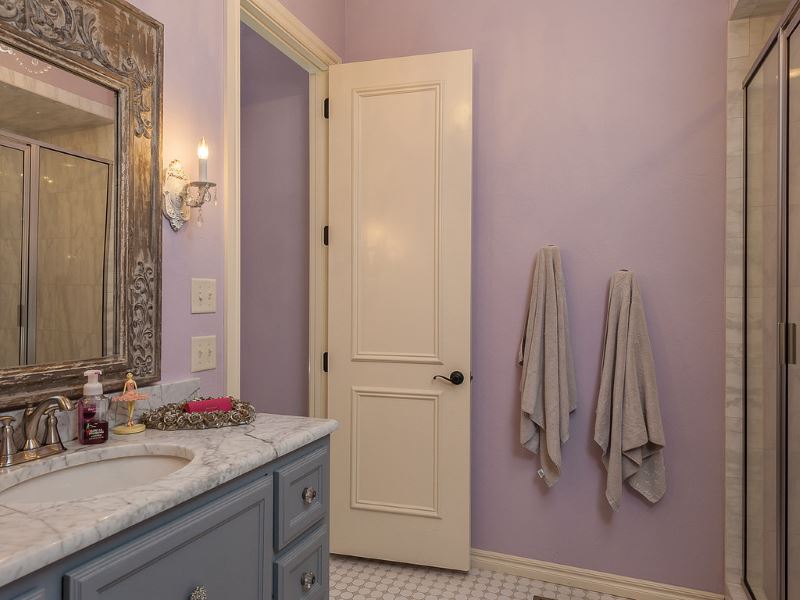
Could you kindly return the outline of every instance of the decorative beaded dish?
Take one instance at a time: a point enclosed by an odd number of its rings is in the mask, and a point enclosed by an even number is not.
[[[144,411],[141,416],[141,421],[148,428],[163,430],[199,430],[249,424],[255,420],[256,410],[252,404],[231,398],[233,408],[229,411],[195,412],[185,412],[185,403],[170,403],[155,409]],[[204,400],[208,398],[198,398],[195,400]]]

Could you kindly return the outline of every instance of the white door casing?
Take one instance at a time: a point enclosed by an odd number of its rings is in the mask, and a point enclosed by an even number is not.
[[[472,54],[471,50],[331,66],[330,73],[330,190],[328,415],[342,424],[332,439],[331,552],[463,570],[470,564],[470,371],[472,92]],[[462,371],[467,381],[458,386],[433,376]]]

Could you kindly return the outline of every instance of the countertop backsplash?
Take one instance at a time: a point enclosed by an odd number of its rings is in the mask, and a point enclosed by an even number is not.
[[[137,420],[143,411],[156,408],[165,404],[182,402],[193,399],[200,394],[200,381],[197,377],[184,380],[160,383],[140,388],[140,392],[148,396],[147,400],[137,403],[135,414]],[[58,412],[58,428],[62,441],[67,442],[77,438],[77,415],[76,410]],[[111,427],[125,421],[125,405],[112,403],[109,409],[109,419]],[[15,417],[15,440],[19,446],[23,443],[23,430],[22,424],[24,408],[4,413]],[[41,419],[39,431],[39,436],[43,435],[44,427],[44,419]],[[119,394],[115,392],[108,397]]]

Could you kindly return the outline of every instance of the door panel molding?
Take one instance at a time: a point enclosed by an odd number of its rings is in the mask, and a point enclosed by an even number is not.
[[[401,353],[378,353],[360,352],[352,356],[352,361],[387,363],[404,363],[419,364],[442,365],[445,363],[436,355],[411,354]]]
[[[441,197],[442,97],[441,82],[413,82],[409,84],[361,88],[353,91],[352,144],[354,159],[351,164],[352,190],[352,228],[353,317],[352,322],[353,360],[384,362],[405,362],[442,364],[440,353],[440,327]],[[413,290],[402,285],[408,274],[400,270],[395,273],[385,271],[385,265],[393,263],[392,258],[406,256],[413,252],[402,243],[420,223],[428,225],[417,217],[426,210],[432,214],[425,255],[420,254],[416,265],[410,265],[408,260],[397,260],[395,264],[415,267],[418,275],[430,264],[431,289],[424,289],[426,299],[420,303],[421,280]],[[408,202],[402,206],[370,206],[370,201],[381,203],[377,191],[388,184],[400,188],[407,182],[412,183],[421,176],[405,178],[403,173],[386,173],[386,164],[396,164],[412,153],[416,155],[421,168],[430,168],[429,179],[418,183],[415,189],[403,190]],[[433,139],[415,138],[416,128],[406,128],[402,123],[421,118],[432,119]],[[373,163],[370,149],[381,143],[373,137],[392,139],[397,161],[381,153],[378,164]],[[398,233],[385,229],[386,221],[407,229]],[[422,331],[431,333],[430,339],[397,339],[417,337]],[[369,269],[381,259],[381,274]],[[391,102],[391,106],[371,107],[376,102]],[[380,341],[395,348],[378,348]],[[422,233],[417,229],[415,242],[420,242]],[[371,184],[372,170],[377,181]],[[421,321],[430,318],[430,327]]]
[[[400,388],[352,387],[351,424],[352,429],[351,444],[351,508],[435,518],[441,518],[439,511],[439,448],[440,436],[439,421],[441,392]],[[431,408],[433,415],[429,440],[432,457],[432,466],[429,484],[430,501],[427,506],[423,503],[414,503],[374,499],[369,499],[362,489],[364,474],[361,468],[362,454],[369,453],[372,462],[385,460],[382,450],[394,451],[395,455],[401,456],[405,467],[410,471],[416,466],[411,463],[407,453],[400,450],[421,439],[411,439],[409,432],[398,435],[399,439],[394,439],[386,435],[387,424],[383,422],[361,422],[364,411],[360,410],[361,404],[370,399],[384,399],[425,401],[434,404]],[[382,464],[378,473],[373,473],[373,477],[378,479],[377,485],[385,491],[387,482],[397,475],[392,472],[386,472],[389,465]],[[371,436],[368,448],[361,448],[361,434],[364,429],[373,434],[377,429],[378,435]],[[405,478],[402,485],[407,486],[410,482]],[[385,443],[389,448],[380,448]]]

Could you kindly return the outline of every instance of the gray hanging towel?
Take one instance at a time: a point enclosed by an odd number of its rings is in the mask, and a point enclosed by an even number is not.
[[[602,459],[607,471],[606,498],[614,511],[620,507],[623,480],[652,503],[658,502],[666,491],[665,469],[662,451],[665,441],[661,419],[653,356],[639,287],[632,271],[618,271],[612,276],[609,293],[607,322],[596,416],[594,440],[603,450]]]
[[[566,296],[559,249],[553,245],[539,250],[534,267],[532,289],[525,331],[519,350],[518,360],[522,368],[520,387],[521,395],[521,421],[520,442],[526,449],[539,454],[541,468],[539,473],[549,487],[554,485],[560,477],[562,468],[561,445],[569,439],[569,416],[576,407],[576,385],[569,333]]]

